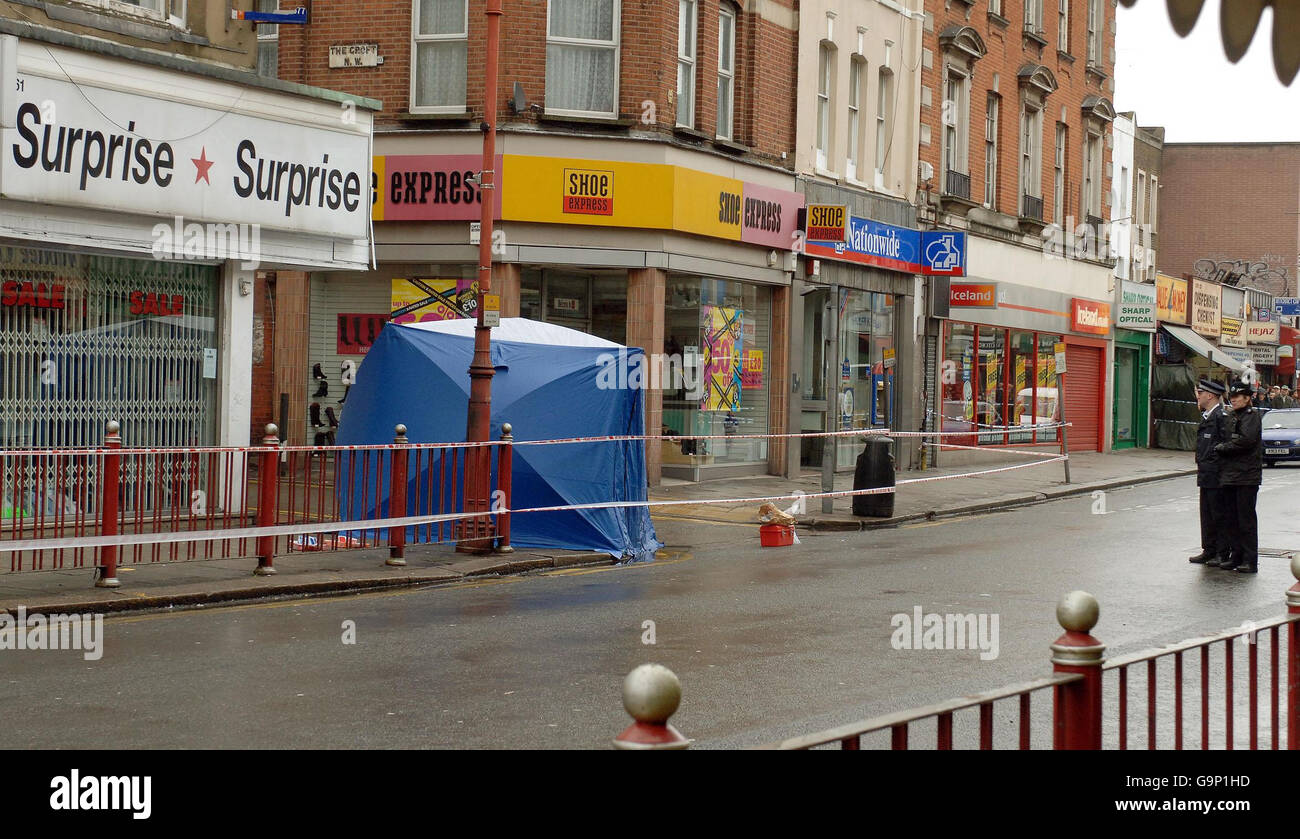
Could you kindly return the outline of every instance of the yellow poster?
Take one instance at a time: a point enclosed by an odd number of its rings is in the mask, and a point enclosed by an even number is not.
[[[700,409],[704,411],[736,411],[740,409],[743,374],[742,364],[743,322],[741,310],[736,307],[701,306],[703,340],[704,392]]]
[[[392,279],[390,321],[396,323],[410,323],[447,320],[475,316],[477,303],[477,281],[442,278],[419,278],[415,279]]]

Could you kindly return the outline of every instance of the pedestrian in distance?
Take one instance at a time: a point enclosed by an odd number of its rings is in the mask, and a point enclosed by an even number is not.
[[[1232,383],[1228,389],[1230,405],[1222,426],[1224,441],[1217,444],[1214,449],[1219,456],[1219,482],[1227,496],[1229,513],[1233,516],[1231,564],[1218,566],[1243,573],[1258,573],[1258,545],[1256,502],[1262,478],[1263,449],[1261,412],[1252,405],[1249,385],[1239,381]]]
[[[1222,563],[1231,565],[1230,521],[1225,497],[1220,484],[1220,458],[1214,447],[1226,439],[1223,433],[1224,413],[1222,399],[1226,389],[1223,384],[1202,378],[1196,388],[1197,405],[1202,412],[1202,419],[1198,427],[1196,449],[1197,479],[1200,495],[1201,553],[1189,558],[1189,562],[1215,567]]]

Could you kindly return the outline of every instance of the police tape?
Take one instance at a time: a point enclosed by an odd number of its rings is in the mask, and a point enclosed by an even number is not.
[[[0,553],[8,553],[121,545],[143,545],[236,540],[324,533],[350,533],[414,527],[491,516],[583,510],[694,506],[710,504],[732,504],[848,497],[894,493],[900,486],[999,473],[1066,460],[1067,455],[1057,455],[1050,458],[971,472],[901,480],[895,486],[875,488],[776,495],[742,498],[725,498],[597,502],[512,509],[500,509],[340,522],[318,522],[218,530],[124,534],[0,541]],[[466,537],[470,541],[488,537]]]

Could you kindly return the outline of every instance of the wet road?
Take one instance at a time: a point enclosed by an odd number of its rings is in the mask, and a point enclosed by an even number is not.
[[[641,567],[575,569],[426,590],[107,619],[103,659],[86,662],[77,651],[0,651],[0,748],[255,748],[604,747],[629,722],[620,705],[620,680],[634,665],[655,660],[675,670],[684,684],[684,702],[673,723],[703,748],[755,745],[870,716],[1047,675],[1056,601],[1066,590],[1085,589],[1098,597],[1103,612],[1095,632],[1114,656],[1280,614],[1291,579],[1285,559],[1262,557],[1259,576],[1230,574],[1187,564],[1198,540],[1195,479],[1186,478],[1108,493],[1105,515],[1094,514],[1094,498],[1084,496],[1007,512],[922,523],[876,532],[805,535],[800,546],[761,550],[755,529],[664,519],[657,524],[668,558]],[[898,650],[891,647],[892,616],[925,613],[980,613],[998,616],[998,657],[983,661],[977,650]],[[1262,547],[1299,548],[1300,469],[1267,469],[1259,503]],[[355,624],[355,643],[344,643],[349,620]]]

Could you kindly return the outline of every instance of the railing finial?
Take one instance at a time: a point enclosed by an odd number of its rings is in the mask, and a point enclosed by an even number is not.
[[[681,683],[670,669],[658,664],[643,664],[628,674],[623,683],[623,705],[635,721],[614,740],[614,748],[632,750],[664,750],[687,749],[691,741],[666,722],[679,707],[681,696]]]
[[[1056,615],[1059,624],[1067,631],[1088,633],[1097,625],[1099,618],[1099,603],[1090,593],[1079,590],[1066,593],[1057,604]]]

